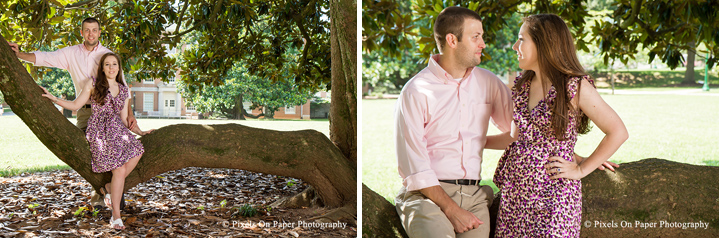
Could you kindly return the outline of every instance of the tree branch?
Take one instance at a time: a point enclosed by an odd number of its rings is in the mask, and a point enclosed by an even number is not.
[[[180,27],[182,24],[182,20],[184,17],[184,15],[189,4],[185,4],[183,7],[179,16],[176,28],[175,33],[179,32]]]
[[[641,7],[643,0],[638,0],[640,1],[635,1],[633,6],[632,7],[631,15],[630,15],[628,19],[621,23],[620,27],[624,29],[625,29],[634,24],[634,21],[637,20],[637,16]]]
[[[76,2],[78,3],[69,4],[64,7],[66,11],[67,10],[78,9],[82,7],[83,6],[88,5],[92,3],[95,3],[99,0],[85,0],[87,1]]]
[[[194,25],[189,29],[181,33],[176,33],[176,34],[172,36],[168,36],[167,38],[177,38],[195,30],[198,26],[205,24],[211,20],[217,19],[216,18],[217,13],[218,14],[220,8],[224,1],[225,0],[217,0],[220,2],[216,2],[213,11],[210,16],[210,17],[205,19]],[[179,23],[177,28],[178,30],[179,28]]]
[[[255,116],[256,115],[250,114],[243,108],[242,107],[241,111],[245,117],[248,117],[254,119],[259,119],[257,118],[262,117],[266,115],[263,113],[261,113]]]
[[[641,20],[637,18],[637,22],[640,26],[642,28],[653,38],[659,35],[675,31],[680,28],[687,24],[686,22],[682,23],[680,23],[670,28],[665,29],[660,31],[656,31],[653,29],[647,24]]]

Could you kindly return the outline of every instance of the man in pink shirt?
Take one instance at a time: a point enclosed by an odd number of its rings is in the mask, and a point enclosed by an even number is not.
[[[82,21],[81,32],[84,40],[83,44],[66,47],[53,52],[42,52],[38,51],[27,53],[19,51],[19,47],[16,43],[8,42],[11,48],[19,59],[32,63],[36,66],[54,67],[67,70],[71,77],[75,90],[75,95],[80,95],[81,91],[87,83],[92,83],[92,78],[96,76],[100,59],[106,53],[112,52],[100,44],[99,39],[101,32],[99,22],[94,18],[87,18]],[[77,127],[85,131],[87,127],[87,122],[92,112],[90,104],[87,104],[77,112]],[[131,129],[136,125],[136,120],[131,108],[128,108],[128,124]]]
[[[403,186],[395,200],[397,210],[407,234],[412,237],[488,237],[490,224],[488,208],[493,200],[493,192],[490,186],[479,186],[483,148],[488,141],[486,134],[490,117],[500,130],[506,133],[511,129],[512,111],[511,92],[497,76],[487,70],[478,67],[485,44],[482,37],[484,33],[480,17],[476,12],[460,7],[448,7],[439,14],[434,26],[434,36],[441,54],[432,56],[427,66],[404,86],[396,106],[396,145],[399,173],[403,180]]]
[[[75,90],[75,95],[80,95],[82,90],[87,83],[92,83],[92,78],[96,77],[100,59],[104,54],[112,52],[100,44],[99,39],[101,32],[99,22],[94,18],[85,18],[81,24],[81,31],[84,41],[82,44],[66,47],[53,52],[43,52],[37,51],[29,53],[20,52],[19,47],[16,43],[8,42],[11,48],[19,59],[32,63],[36,66],[54,67],[67,70],[71,76]],[[87,104],[77,111],[77,127],[85,131],[87,127],[87,122],[92,113],[90,104]],[[127,125],[131,130],[137,126],[136,120],[132,111],[131,107],[128,107]],[[103,200],[95,193],[90,200],[93,205],[100,205],[104,204]],[[124,207],[125,203],[123,194],[120,206]]]

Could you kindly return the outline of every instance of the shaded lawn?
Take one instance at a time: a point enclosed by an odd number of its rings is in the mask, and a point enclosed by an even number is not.
[[[621,89],[634,88],[659,87],[671,87],[672,89],[683,88],[697,88],[684,85],[678,85],[684,80],[686,68],[678,68],[674,70],[664,69],[643,70],[635,69],[614,70],[615,80],[615,88]],[[609,71],[591,72],[591,75],[601,82],[606,82],[606,84],[599,84],[600,87],[610,87]],[[695,67],[694,76],[694,80],[703,82],[705,75],[703,67],[699,68]],[[719,77],[710,71],[708,77],[710,86],[715,86],[719,84]]]
[[[23,172],[44,171],[55,169],[70,169],[67,165],[59,159],[43,145],[18,116],[0,116],[0,177],[12,176]],[[236,123],[251,127],[285,131],[312,129],[319,131],[329,137],[329,120],[313,120],[309,121],[293,120],[280,120],[276,121],[260,119],[261,120],[248,120],[244,121],[236,120],[190,120],[168,119],[138,119],[138,124],[143,130],[154,129],[174,124],[219,124]],[[69,118],[70,122],[75,124],[76,118]]]
[[[621,117],[629,132],[629,138],[610,160],[619,163],[631,162],[647,158],[661,158],[689,164],[719,166],[719,160],[716,155],[719,154],[719,147],[716,142],[719,137],[719,96],[696,94],[698,95],[601,95],[604,99]],[[394,110],[395,100],[362,100],[363,116],[362,181],[369,187],[392,202],[401,185],[401,179],[398,174],[394,145]],[[576,152],[581,155],[588,156],[594,150],[604,135],[599,128],[593,127],[592,131],[586,135],[581,135],[577,143]],[[484,150],[481,176],[486,184],[490,184],[497,162],[503,151]],[[490,125],[489,134],[496,134],[500,131]]]

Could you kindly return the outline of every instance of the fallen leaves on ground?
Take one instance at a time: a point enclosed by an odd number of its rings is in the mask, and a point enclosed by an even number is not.
[[[130,189],[125,195],[127,205],[122,216],[126,229],[122,231],[116,231],[108,226],[110,211],[106,208],[95,209],[90,203],[92,188],[79,174],[72,170],[41,172],[0,179],[0,236],[7,237],[226,237],[357,237],[355,222],[316,223],[310,219],[328,211],[322,208],[288,209],[274,209],[268,205],[281,198],[297,194],[306,188],[307,184],[297,179],[231,169],[186,168],[159,175]],[[243,218],[241,209],[255,208],[257,215]]]

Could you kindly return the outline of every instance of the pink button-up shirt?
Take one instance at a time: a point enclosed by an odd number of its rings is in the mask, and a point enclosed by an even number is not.
[[[76,96],[79,96],[87,83],[91,81],[91,77],[96,77],[97,72],[100,60],[104,54],[113,52],[103,46],[98,41],[98,45],[92,50],[88,51],[83,44],[80,44],[63,48],[52,52],[46,52],[36,51],[31,53],[35,53],[35,66],[53,67],[67,70],[69,73],[73,82],[75,89]]]
[[[439,55],[434,55],[430,59],[427,67],[410,80],[403,88],[396,106],[396,124],[395,128],[397,157],[399,173],[407,190],[412,191],[438,185],[440,179],[480,179],[482,152],[486,142],[486,135],[490,116],[501,131],[505,132],[510,130],[512,111],[511,93],[502,81],[490,71],[476,67],[467,70],[463,78],[458,82],[438,64]]]

